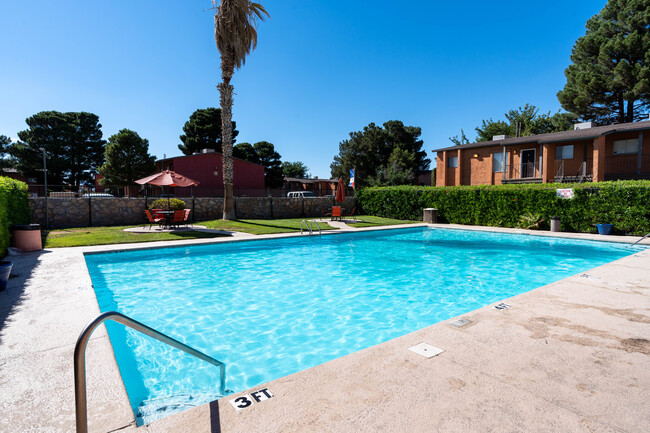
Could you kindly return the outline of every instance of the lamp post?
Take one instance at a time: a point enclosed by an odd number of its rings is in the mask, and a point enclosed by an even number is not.
[[[49,215],[48,202],[47,179],[47,175],[46,156],[46,152],[45,148],[42,147],[38,149],[41,150],[43,154],[44,180],[45,198],[45,202],[46,224],[46,230],[49,230]]]

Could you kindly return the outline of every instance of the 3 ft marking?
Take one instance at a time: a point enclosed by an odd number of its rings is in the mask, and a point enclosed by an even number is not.
[[[251,406],[255,403],[258,403],[271,398],[275,396],[266,388],[265,388],[255,391],[248,395],[244,395],[239,397],[235,399],[230,400],[230,402],[237,411],[247,408]]]

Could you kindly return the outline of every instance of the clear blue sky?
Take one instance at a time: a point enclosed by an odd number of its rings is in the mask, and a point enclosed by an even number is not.
[[[285,161],[303,161],[314,176],[329,177],[329,166],[338,151],[338,143],[367,124],[396,120],[421,128],[426,151],[449,145],[449,138],[464,129],[471,140],[475,137],[474,128],[487,118],[501,119],[507,110],[532,102],[546,112],[560,109],[555,93],[565,85],[564,73],[574,41],[585,33],[585,20],[601,11],[607,0],[541,1],[469,1],[301,0],[261,0],[272,17],[258,25],[259,45],[233,79],[236,92],[233,117],[240,132],[237,142],[271,141]],[[219,59],[213,36],[213,21],[210,1],[136,0],[86,1],[0,0],[1,31],[0,134],[15,138],[30,115],[46,110],[93,112],[99,116],[105,139],[125,127],[134,130],[150,141],[150,152],[158,157],[178,155],[179,134],[194,109],[218,105]]]

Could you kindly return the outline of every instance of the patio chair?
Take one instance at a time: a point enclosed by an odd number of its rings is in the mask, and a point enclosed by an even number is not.
[[[334,220],[338,218],[339,222],[341,219],[341,206],[333,206],[332,209],[331,216],[331,220]]]
[[[173,216],[172,225],[174,226],[178,226],[184,222],[185,220],[185,210],[175,210]]]
[[[355,216],[356,211],[356,207],[354,207],[352,211],[349,213],[342,215],[345,217],[351,217]]]
[[[186,227],[189,221],[189,217],[191,210],[192,209],[184,209],[184,224]]]
[[[163,218],[164,220],[164,216],[165,215],[158,213],[163,211],[163,209],[152,209],[151,212],[152,213],[154,218]]]
[[[164,221],[164,218],[153,216],[151,212],[148,210],[144,210],[147,220],[145,223],[146,226],[146,222],[149,222],[150,226],[149,228],[151,229],[152,224],[155,223],[159,225]]]

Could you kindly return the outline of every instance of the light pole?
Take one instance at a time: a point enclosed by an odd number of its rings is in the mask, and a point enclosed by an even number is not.
[[[41,150],[43,154],[44,178],[45,200],[46,225],[46,230],[49,230],[49,215],[48,202],[47,179],[47,175],[46,156],[46,152],[45,148],[42,147],[38,149]]]

